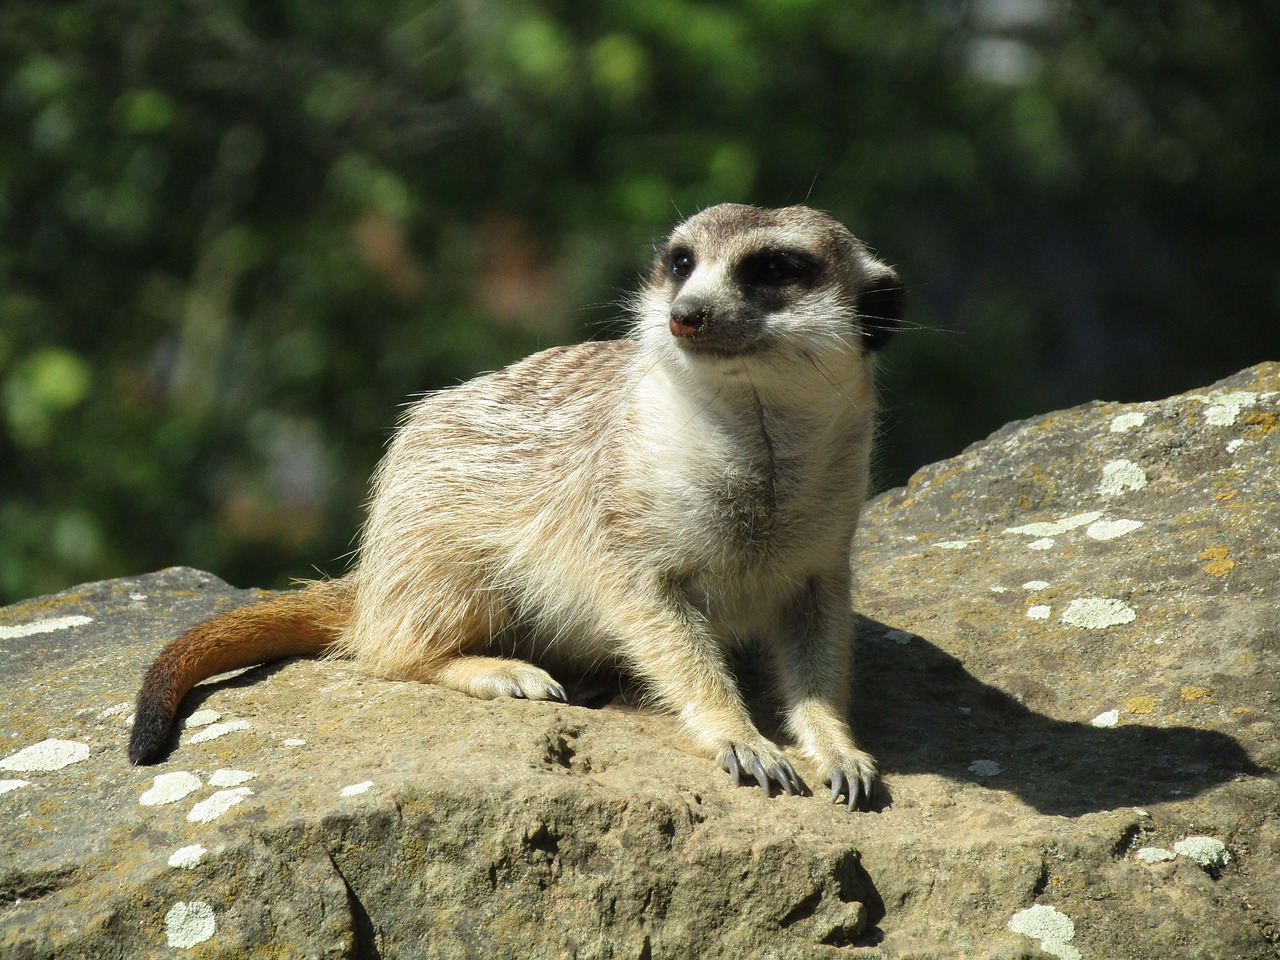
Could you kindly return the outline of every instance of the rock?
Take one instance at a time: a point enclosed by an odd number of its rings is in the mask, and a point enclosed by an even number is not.
[[[437,687],[367,679],[339,662],[285,661],[202,684],[183,705],[188,724],[167,763],[131,768],[123,752],[137,683],[158,649],[192,623],[259,596],[185,568],[91,585],[0,609],[0,768],[21,773],[0,784],[0,957],[147,956],[521,957],[1015,957],[1049,955],[1274,958],[1280,937],[1280,824],[1274,770],[1280,760],[1280,615],[1275,531],[1280,524],[1280,364],[1262,364],[1206,389],[1155,403],[1087,405],[1014,424],[869,504],[859,542],[857,730],[886,773],[877,813],[855,816],[816,797],[772,798],[734,787],[710,762],[684,753],[675,723],[617,690],[579,686],[574,700],[603,706],[473,700]],[[1219,838],[1233,854],[1208,872],[1190,859],[1145,856],[1191,837]],[[764,693],[757,695],[763,724],[774,714]]]

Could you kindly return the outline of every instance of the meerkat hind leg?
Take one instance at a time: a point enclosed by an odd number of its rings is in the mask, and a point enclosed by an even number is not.
[[[565,689],[545,670],[523,660],[483,656],[464,655],[447,660],[427,672],[421,679],[442,685],[480,699],[491,699],[506,697],[540,700],[568,701]]]

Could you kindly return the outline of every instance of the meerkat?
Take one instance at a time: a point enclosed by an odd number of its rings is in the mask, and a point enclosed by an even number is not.
[[[711,757],[738,783],[796,795],[807,788],[782,750],[757,730],[732,672],[730,656],[741,646],[764,654],[776,669],[787,731],[824,778],[832,801],[866,810],[878,775],[873,758],[856,744],[848,722],[852,644],[851,546],[866,491],[874,425],[873,354],[888,340],[902,313],[899,276],[835,219],[803,206],[769,209],[726,203],[704,210],[673,228],[631,304],[632,329],[625,339],[549,349],[499,371],[424,397],[409,407],[374,475],[368,515],[351,572],[222,615],[187,632],[159,654],[140,690],[129,752],[133,764],[154,763],[167,753],[171,724],[182,698],[195,683],[215,674],[292,655],[321,653],[348,658],[374,675],[439,684],[476,697],[566,701],[553,672],[616,664],[641,680],[654,699],[676,714],[695,750]]]

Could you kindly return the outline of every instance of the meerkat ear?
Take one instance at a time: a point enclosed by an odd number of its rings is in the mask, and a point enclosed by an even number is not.
[[[898,275],[891,267],[875,262],[868,272],[867,282],[859,297],[857,315],[861,329],[865,348],[872,351],[880,349],[891,339],[902,318],[905,304],[905,290]]]

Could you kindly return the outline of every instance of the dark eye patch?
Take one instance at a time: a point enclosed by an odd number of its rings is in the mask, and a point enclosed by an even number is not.
[[[813,257],[803,252],[778,249],[765,250],[749,255],[741,261],[737,272],[744,283],[755,286],[774,287],[808,283],[815,279],[819,272],[819,264]]]

